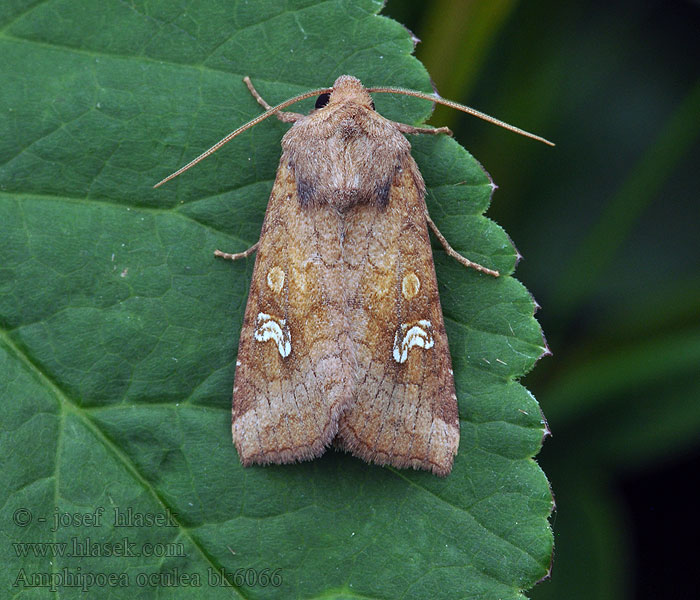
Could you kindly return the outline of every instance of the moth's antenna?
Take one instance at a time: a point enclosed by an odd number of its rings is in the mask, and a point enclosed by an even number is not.
[[[556,146],[551,141],[504,122],[472,108],[443,98],[437,95],[433,95],[403,88],[378,87],[376,88],[366,88],[369,93],[394,93],[412,96],[439,103],[472,115],[496,125],[522,135],[544,143],[550,146]]]
[[[332,92],[332,88],[323,88],[315,90],[308,91],[285,101],[271,108],[230,133],[196,158],[187,164],[157,183],[152,187],[157,188],[163,184],[176,177],[201,161],[213,153],[229,141],[243,132],[292,104],[310,97]]]

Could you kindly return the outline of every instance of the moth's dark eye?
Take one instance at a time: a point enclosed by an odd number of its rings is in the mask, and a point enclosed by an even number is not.
[[[373,100],[371,102],[371,108],[372,110],[376,110],[375,108],[375,104]]]
[[[330,97],[330,93],[322,93],[317,99],[315,105],[315,109],[319,109],[327,105]]]

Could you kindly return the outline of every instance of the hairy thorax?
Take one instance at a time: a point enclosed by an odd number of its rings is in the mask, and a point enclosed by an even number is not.
[[[413,162],[410,158],[410,144],[392,123],[370,108],[350,103],[340,103],[314,112],[296,122],[282,140],[283,154],[282,160],[287,161],[295,176],[298,194],[302,206],[328,204],[343,214],[357,204],[374,204],[380,207],[386,206],[392,181],[399,168]]]

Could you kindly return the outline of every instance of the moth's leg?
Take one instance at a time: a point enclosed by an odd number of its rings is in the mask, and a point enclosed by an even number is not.
[[[498,271],[487,268],[477,263],[471,261],[464,257],[453,249],[439,230],[428,214],[426,209],[425,214],[428,224],[444,248],[447,254],[459,262],[466,267],[471,268],[489,275],[496,277],[500,275]]]
[[[272,107],[262,98],[253,85],[249,77],[245,76],[243,80],[250,92],[259,104],[268,110]],[[281,111],[276,113],[277,118],[284,122],[294,122],[304,116],[300,113],[288,112],[283,112]]]
[[[218,249],[214,251],[215,256],[234,261],[239,259],[247,257],[258,249],[259,242],[256,242],[255,244],[243,252],[231,254],[232,253],[226,253],[219,250]]]
[[[445,134],[451,136],[453,135],[452,131],[447,127],[434,128],[430,128],[416,127],[402,123],[394,122],[397,127],[402,133],[415,134],[431,134],[429,135]]]

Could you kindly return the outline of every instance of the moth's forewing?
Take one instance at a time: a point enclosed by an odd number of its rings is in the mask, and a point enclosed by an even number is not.
[[[233,438],[242,463],[284,463],[314,458],[322,453],[336,435],[338,416],[352,399],[352,365],[348,362],[349,330],[342,300],[336,296],[344,288],[338,226],[325,210],[301,206],[287,158],[283,154],[268,205],[262,230],[240,339],[233,395]]]
[[[430,242],[426,225],[423,181],[410,154],[394,178],[386,207],[367,206],[349,216],[345,242],[346,260],[363,265],[360,284],[347,304],[356,348],[358,381],[355,391],[355,400],[341,417],[337,444],[365,460],[394,466],[427,469],[444,476],[450,472],[459,441],[459,423],[449,350],[439,298]]]

